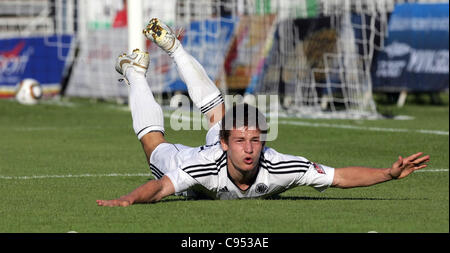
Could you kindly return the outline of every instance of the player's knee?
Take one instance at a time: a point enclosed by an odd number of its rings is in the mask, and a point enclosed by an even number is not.
[[[147,161],[148,161],[152,153],[156,148],[159,144],[167,142],[162,132],[149,132],[140,139],[142,146],[147,157]]]

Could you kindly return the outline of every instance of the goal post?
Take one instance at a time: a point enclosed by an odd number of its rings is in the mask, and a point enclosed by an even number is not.
[[[135,49],[145,50],[146,48],[145,42],[145,38],[142,33],[143,28],[142,25],[144,20],[145,20],[142,0],[126,0],[127,6],[128,40],[128,52],[131,53]]]

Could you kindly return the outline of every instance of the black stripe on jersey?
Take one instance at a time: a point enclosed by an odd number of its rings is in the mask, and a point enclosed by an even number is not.
[[[202,174],[199,174],[194,176],[190,175],[194,178],[197,178],[207,176],[214,175],[218,175],[218,171],[214,171],[216,172],[210,172]]]
[[[289,170],[274,170],[273,168],[267,167],[263,165],[261,165],[261,167],[267,169],[269,173],[274,174],[283,174],[298,173],[305,172],[308,170],[306,169],[299,169],[298,167],[294,166],[288,167],[293,169]]]
[[[161,172],[157,167],[152,164],[150,164],[150,169],[154,176],[159,179],[160,178],[165,174]]]
[[[284,161],[273,163],[268,160],[264,159],[263,160],[263,161],[272,166],[274,166],[282,164],[297,163],[302,165],[302,166],[306,165],[308,166],[312,163],[308,161],[291,160],[289,161]]]
[[[191,169],[191,168],[206,167],[211,166],[215,166],[222,163],[225,159],[226,156],[224,155],[227,153],[225,153],[217,160],[215,161],[217,162],[205,164],[200,164],[188,166],[182,169],[183,170],[185,171]]]
[[[182,169],[183,170],[186,172],[190,172],[192,170],[190,169],[198,168],[202,168],[204,169],[211,168],[215,169],[216,167],[216,163],[210,163],[206,164],[200,164],[188,166]],[[212,166],[214,167],[211,167]]]
[[[305,165],[294,164],[283,166],[274,167],[266,164],[262,164],[262,166],[264,166],[268,168],[273,170],[277,170],[291,168],[306,168],[306,169],[310,167]]]
[[[222,156],[219,158],[220,159],[216,161],[218,167],[218,171],[220,171],[223,167],[227,166],[227,159],[226,152],[224,152]]]
[[[192,171],[187,171],[187,172],[191,177],[196,178],[211,175],[218,175],[218,171],[219,172],[216,167],[211,169],[200,169]],[[203,172],[205,173],[194,174],[192,173],[197,173],[199,172]]]
[[[220,164],[218,168],[219,170],[219,171],[228,164],[226,163],[227,162],[223,163],[221,165]]]
[[[156,179],[158,179],[162,178],[162,175],[158,174],[155,170],[151,169],[152,174],[154,175]]]
[[[226,157],[226,152],[223,152],[223,153],[219,159],[217,161],[216,159],[216,164],[219,164],[223,162],[223,161]]]
[[[155,165],[151,164],[150,165],[150,169],[154,176],[158,179],[163,178],[161,177],[165,174],[161,172]]]
[[[311,163],[309,162],[300,161],[296,160],[277,162],[278,163],[272,163],[264,159],[263,159],[260,164],[263,168],[267,169],[269,173],[274,174],[284,174],[295,173],[306,172],[309,167]]]
[[[194,178],[196,178],[211,175],[217,175],[220,170],[223,166],[223,164],[226,164],[226,156],[222,155],[215,163],[201,164],[194,165],[188,166],[182,169],[184,171]],[[200,172],[206,172],[204,173],[199,173]]]
[[[185,172],[189,173],[189,174],[198,172],[203,171],[217,171],[217,167],[204,167],[206,168],[202,168],[193,170],[185,170]]]

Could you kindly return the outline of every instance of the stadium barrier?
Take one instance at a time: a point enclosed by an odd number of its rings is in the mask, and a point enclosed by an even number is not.
[[[63,72],[65,68],[66,61],[70,46],[64,47],[57,47],[52,44],[58,43],[58,45],[70,45],[72,38],[70,35],[64,35],[60,36],[0,39],[0,97],[14,97],[17,84],[25,78],[32,78],[36,80],[42,85],[45,96],[59,94],[61,81],[63,77]]]
[[[430,4],[411,3],[396,5],[389,22],[388,33],[384,50],[380,51],[372,68],[373,86],[374,91],[391,92],[400,92],[404,91],[413,92],[438,92],[448,89],[449,79],[449,3]]]

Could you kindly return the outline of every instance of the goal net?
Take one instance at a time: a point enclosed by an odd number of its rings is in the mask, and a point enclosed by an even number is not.
[[[163,2],[143,1],[144,18],[159,17],[180,33],[183,45],[205,68],[207,73],[225,93],[243,92],[245,96],[277,94],[286,114],[304,117],[372,117],[377,114],[371,91],[370,66],[375,49],[381,48],[387,22],[387,13],[393,9],[392,1],[348,0],[323,1],[227,0],[189,0],[177,1],[173,0]],[[80,50],[66,94],[76,96],[127,97],[127,87],[117,83],[118,75],[113,72],[114,58],[127,48],[127,27],[117,24],[117,13],[125,8],[122,1],[88,1],[78,0],[79,44]],[[171,59],[151,43],[147,43],[151,58],[151,67],[146,75],[154,93],[159,94],[187,91]],[[143,28],[147,20],[142,20]]]
[[[317,2],[305,1],[307,5],[299,9],[297,1],[279,1],[277,8],[277,20],[271,38],[271,49],[266,51],[260,57],[262,62],[252,79],[251,84],[247,89],[247,93],[262,94],[280,94],[281,106],[288,115],[294,115],[302,117],[349,118],[377,118],[376,108],[372,95],[372,89],[370,73],[370,67],[375,51],[382,48],[387,29],[388,13],[393,10],[393,1],[384,1],[344,0],[336,1],[330,0]]]

